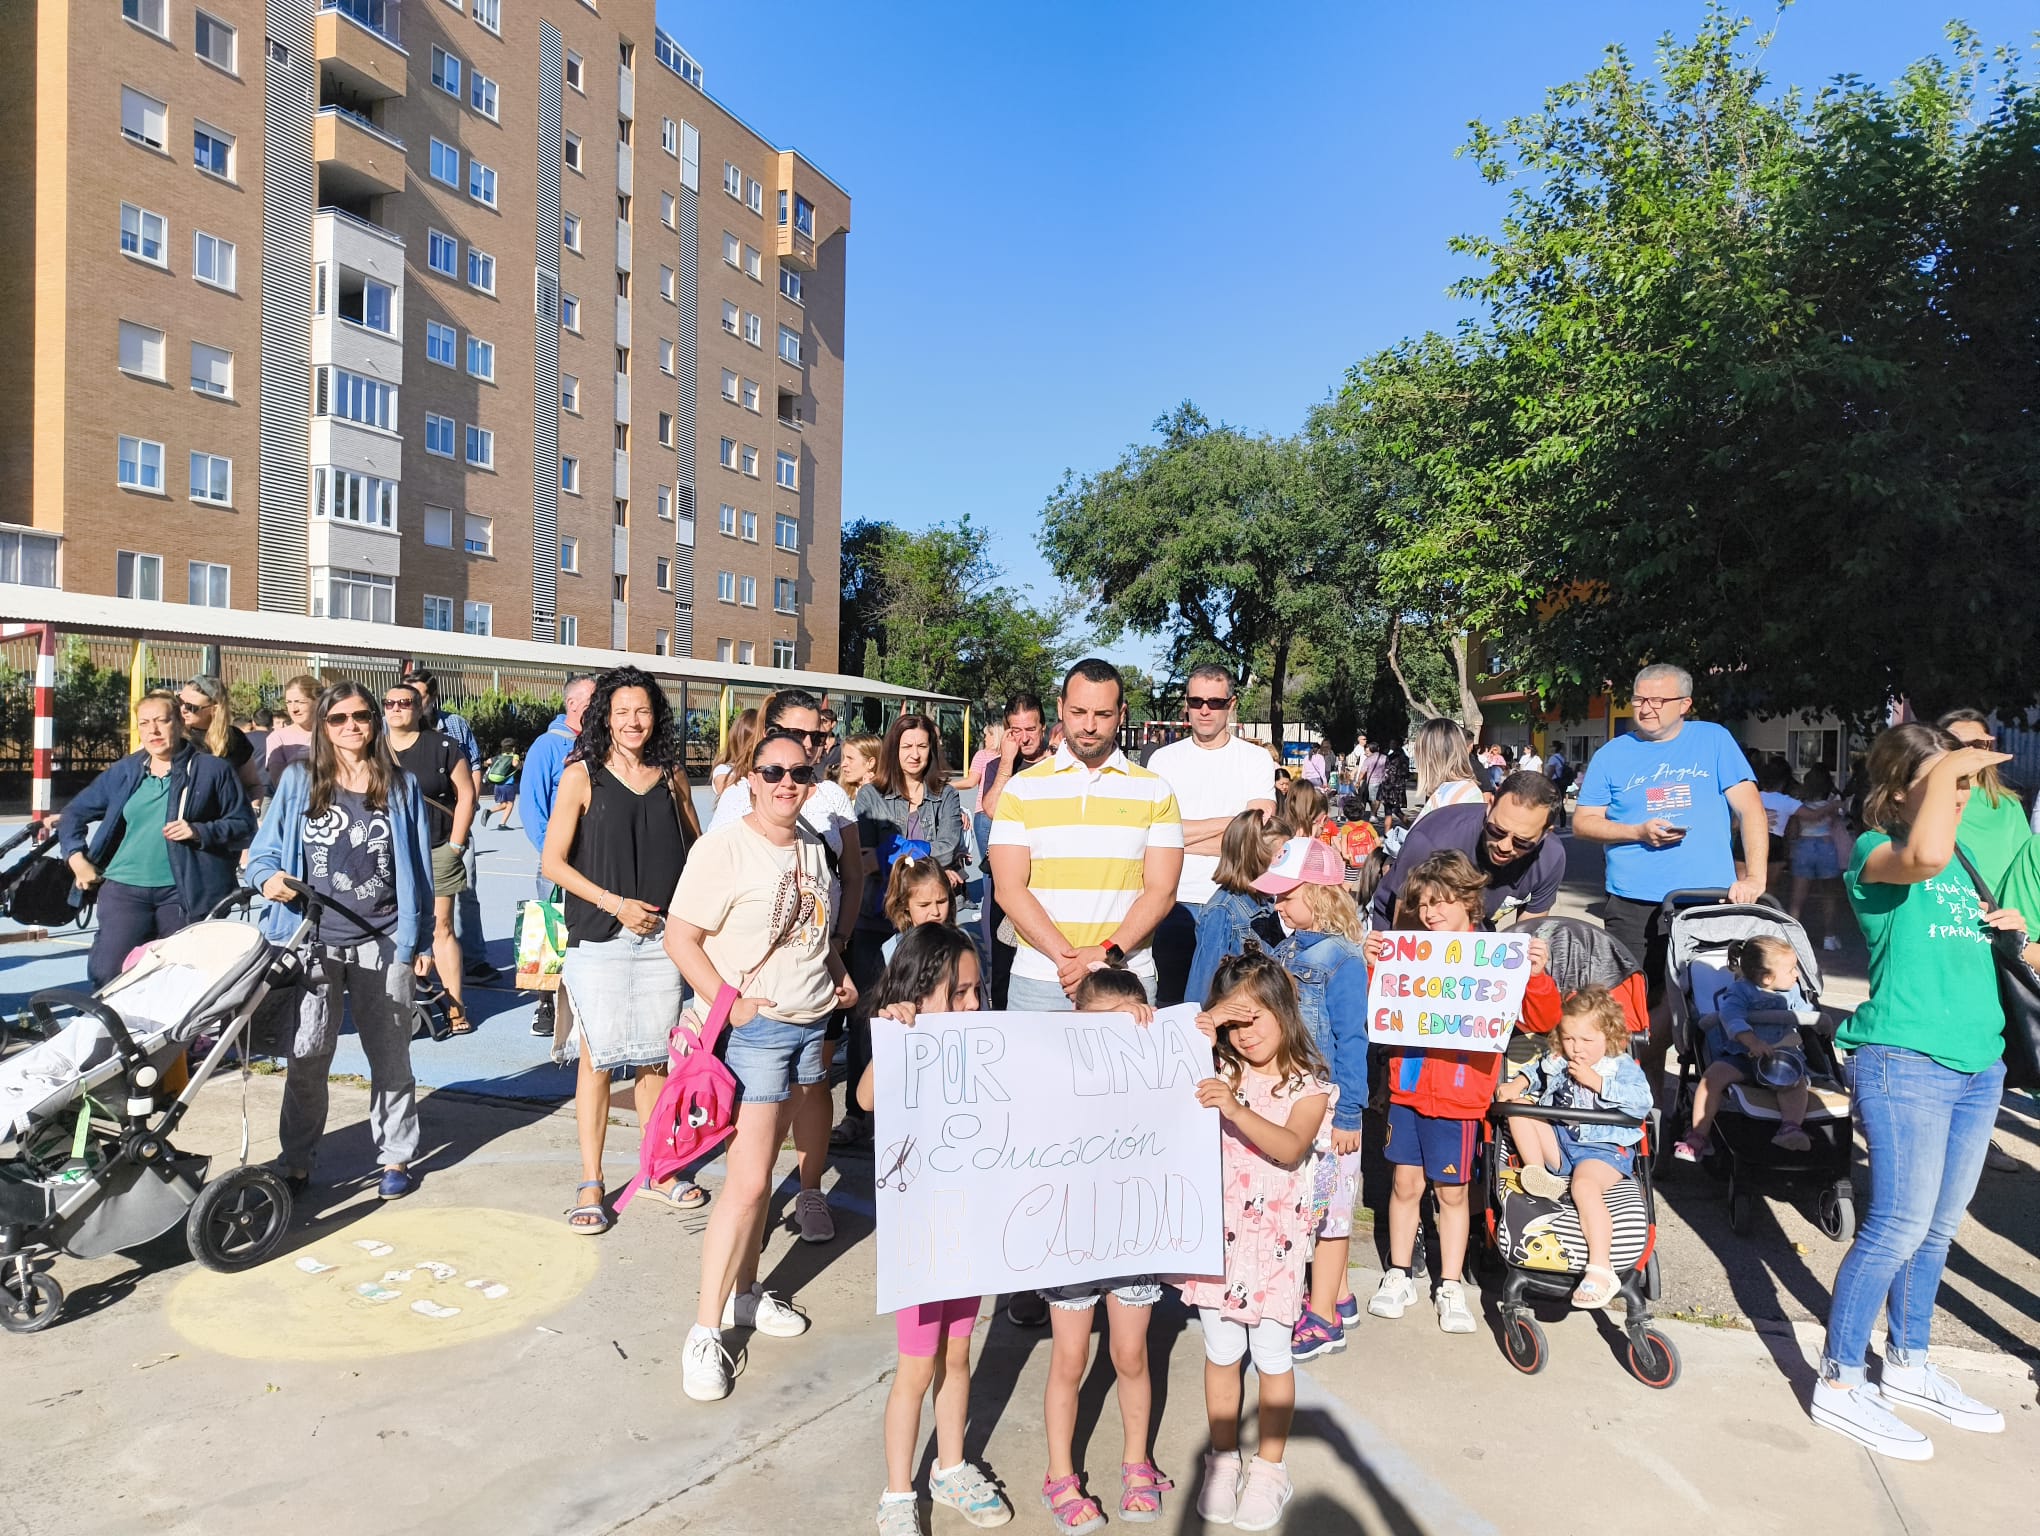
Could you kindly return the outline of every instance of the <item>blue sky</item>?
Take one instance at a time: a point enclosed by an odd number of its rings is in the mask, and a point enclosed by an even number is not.
[[[1643,60],[1664,30],[1691,35],[1703,14],[1699,0],[1443,0],[1428,4],[1105,0],[975,4],[816,0],[660,2],[661,23],[704,65],[708,90],[778,143],[799,149],[852,193],[843,514],[919,526],[967,512],[991,529],[1012,578],[1046,593],[1055,581],[1034,546],[1040,509],[1067,467],[1084,473],[1110,463],[1181,398],[1246,429],[1289,431],[1360,356],[1461,315],[1444,290],[1463,270],[1447,238],[1495,227],[1503,199],[1454,154],[1472,117],[1494,121],[1537,107],[1545,87],[1578,77],[1618,40]],[[1801,0],[1785,16],[1769,64],[1774,81],[1814,85],[1844,71],[1886,81],[1919,55],[1943,50],[1943,21],[1959,14],[1992,43],[2031,44],[2032,0]]]

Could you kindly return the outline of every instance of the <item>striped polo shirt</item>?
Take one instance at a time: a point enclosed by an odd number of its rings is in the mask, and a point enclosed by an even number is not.
[[[1143,891],[1145,854],[1152,848],[1183,848],[1181,817],[1168,782],[1116,751],[1095,771],[1085,767],[1064,744],[1049,759],[1014,775],[1002,790],[993,816],[990,845],[1026,847],[1031,859],[1028,887],[1068,942],[1077,949],[1101,944],[1111,937]],[[1020,936],[1012,974],[1038,980],[1056,980],[1055,965]],[[1130,968],[1151,979],[1156,968],[1145,943],[1126,957]]]

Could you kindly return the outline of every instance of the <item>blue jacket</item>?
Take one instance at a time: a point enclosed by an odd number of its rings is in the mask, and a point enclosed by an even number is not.
[[[1261,898],[1218,888],[1198,910],[1195,922],[1195,946],[1185,990],[1185,1000],[1205,1006],[1218,967],[1224,959],[1242,953],[1254,918],[1272,911],[1272,906]]]
[[[224,760],[198,751],[188,742],[181,745],[172,759],[166,819],[175,819],[180,804],[199,841],[167,843],[173,879],[188,921],[196,922],[236,889],[238,856],[255,831],[255,817],[234,767]],[[147,754],[139,750],[108,767],[68,804],[59,821],[60,849],[65,859],[80,851],[103,873],[124,835],[123,809],[147,770]]]
[[[577,741],[577,735],[568,728],[566,715],[559,714],[545,732],[533,742],[524,760],[517,800],[518,814],[523,831],[535,849],[542,852],[546,831],[565,764]]]
[[[1340,935],[1298,931],[1289,935],[1276,950],[1276,957],[1296,981],[1303,1016],[1340,1092],[1333,1113],[1333,1129],[1349,1131],[1359,1130],[1368,1096],[1367,1060],[1368,1052],[1367,1010],[1369,978],[1362,945]]]
[[[429,945],[433,923],[433,888],[428,861],[429,833],[424,817],[424,803],[414,777],[398,768],[388,806],[394,850],[398,920],[393,936],[396,961],[406,964]],[[245,874],[246,883],[257,891],[271,875],[282,873],[302,881],[305,873],[304,846],[300,833],[307,816],[310,772],[307,763],[297,762],[288,767],[268,804],[251,850]],[[287,942],[304,915],[295,905],[270,903],[261,917],[262,932],[275,943]]]
[[[1721,994],[1716,1005],[1724,1038],[1732,1040],[1745,1033],[1752,1033],[1769,1045],[1798,1045],[1800,1023],[1818,1024],[1819,1016],[1796,983],[1783,993],[1772,991],[1738,976]]]
[[[1643,1070],[1631,1056],[1610,1054],[1595,1068],[1603,1080],[1603,1090],[1597,1095],[1571,1080],[1563,1057],[1549,1054],[1534,1059],[1524,1070],[1528,1081],[1527,1101],[1549,1106],[1562,1083],[1571,1083],[1576,1108],[1612,1111],[1646,1119],[1654,1106],[1654,1098]],[[1568,1128],[1577,1141],[1634,1147],[1641,1139],[1643,1128],[1598,1124],[1582,1124]]]

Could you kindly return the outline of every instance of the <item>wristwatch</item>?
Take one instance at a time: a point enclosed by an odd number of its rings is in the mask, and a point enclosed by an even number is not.
[[[1125,953],[1116,942],[1107,941],[1102,947],[1107,963],[1114,966],[1123,966],[1125,962]]]

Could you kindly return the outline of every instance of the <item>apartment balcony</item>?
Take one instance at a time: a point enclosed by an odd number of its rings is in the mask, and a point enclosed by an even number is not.
[[[407,86],[408,57],[399,40],[399,6],[396,0],[322,0],[315,21],[315,45],[321,71],[347,90],[367,101],[403,96]]]
[[[365,117],[335,104],[319,108],[314,127],[314,157],[319,173],[319,202],[329,205],[345,205],[376,196],[396,194],[404,190],[406,166],[404,144]]]

